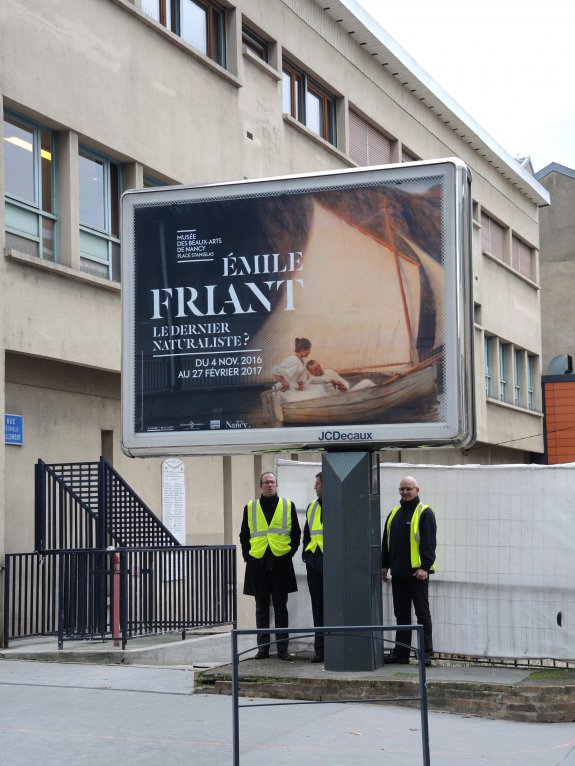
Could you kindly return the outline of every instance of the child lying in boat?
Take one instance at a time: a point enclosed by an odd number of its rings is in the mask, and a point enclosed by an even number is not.
[[[334,391],[354,391],[375,386],[372,380],[366,379],[362,380],[353,386],[336,372],[330,369],[324,369],[317,360],[308,360],[306,367],[309,377],[305,386],[318,384],[323,386],[325,396],[334,393]]]

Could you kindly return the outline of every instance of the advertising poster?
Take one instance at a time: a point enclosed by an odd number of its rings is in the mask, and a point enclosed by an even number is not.
[[[335,441],[379,441],[389,438],[433,439],[433,426],[444,441],[460,399],[458,351],[445,343],[460,336],[459,277],[463,247],[457,210],[461,206],[456,179],[462,170],[445,163],[295,178],[200,187],[167,188],[125,195],[124,223],[130,228],[127,275],[131,285],[124,311],[124,371],[129,383],[127,430],[131,447],[151,445],[155,434],[159,445],[203,451],[223,445],[263,448]],[[460,416],[456,413],[455,431],[460,432]]]

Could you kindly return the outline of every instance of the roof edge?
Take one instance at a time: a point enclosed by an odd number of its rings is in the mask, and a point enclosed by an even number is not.
[[[468,139],[467,143],[509,181],[538,206],[550,205],[550,193],[515,159],[502,147],[409,55],[405,49],[380,26],[356,0],[330,0],[329,5],[323,0],[314,0],[321,8],[374,57],[378,57],[384,67],[393,64],[393,74],[399,77],[404,87],[408,86],[413,95],[435,112],[436,116],[462,137]]]
[[[538,181],[548,175],[552,172],[557,172],[572,178],[575,178],[575,169],[573,169],[558,163],[552,162],[542,169],[535,174],[535,177]]]

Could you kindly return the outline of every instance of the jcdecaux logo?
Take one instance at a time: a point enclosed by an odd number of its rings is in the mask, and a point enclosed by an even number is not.
[[[351,433],[334,430],[335,431],[323,431],[317,440],[322,441],[348,441],[355,440],[362,441],[373,440],[372,432],[359,432]]]

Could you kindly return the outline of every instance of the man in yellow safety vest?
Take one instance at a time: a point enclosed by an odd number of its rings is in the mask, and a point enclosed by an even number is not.
[[[382,543],[382,579],[387,583],[391,574],[393,604],[397,625],[410,625],[412,603],[419,624],[423,626],[424,640],[425,664],[429,666],[433,657],[432,622],[429,604],[429,576],[435,571],[436,545],[436,518],[430,507],[421,503],[417,483],[413,477],[407,475],[399,482],[400,504],[392,509],[385,522]],[[395,648],[391,655],[385,658],[386,663],[408,664],[411,645],[411,631],[397,630]]]
[[[301,533],[295,506],[292,501],[277,495],[277,480],[274,473],[265,471],[260,478],[261,495],[259,499],[250,500],[244,508],[240,536],[242,554],[246,565],[243,594],[255,596],[256,612],[256,627],[262,629],[270,627],[270,600],[273,605],[275,628],[288,628],[288,612],[287,607],[288,593],[298,591],[292,559],[299,546]],[[277,652],[279,659],[290,661],[294,659],[288,652],[288,632],[276,632]],[[259,634],[257,638],[258,651],[254,659],[267,659],[270,653],[270,634]]]
[[[310,503],[307,510],[303,536],[303,560],[306,565],[308,586],[311,599],[314,626],[324,626],[323,583],[323,519],[322,496],[322,472],[315,476],[315,488],[317,499]],[[314,638],[314,655],[310,662],[314,663],[324,663],[324,633],[317,632]]]

